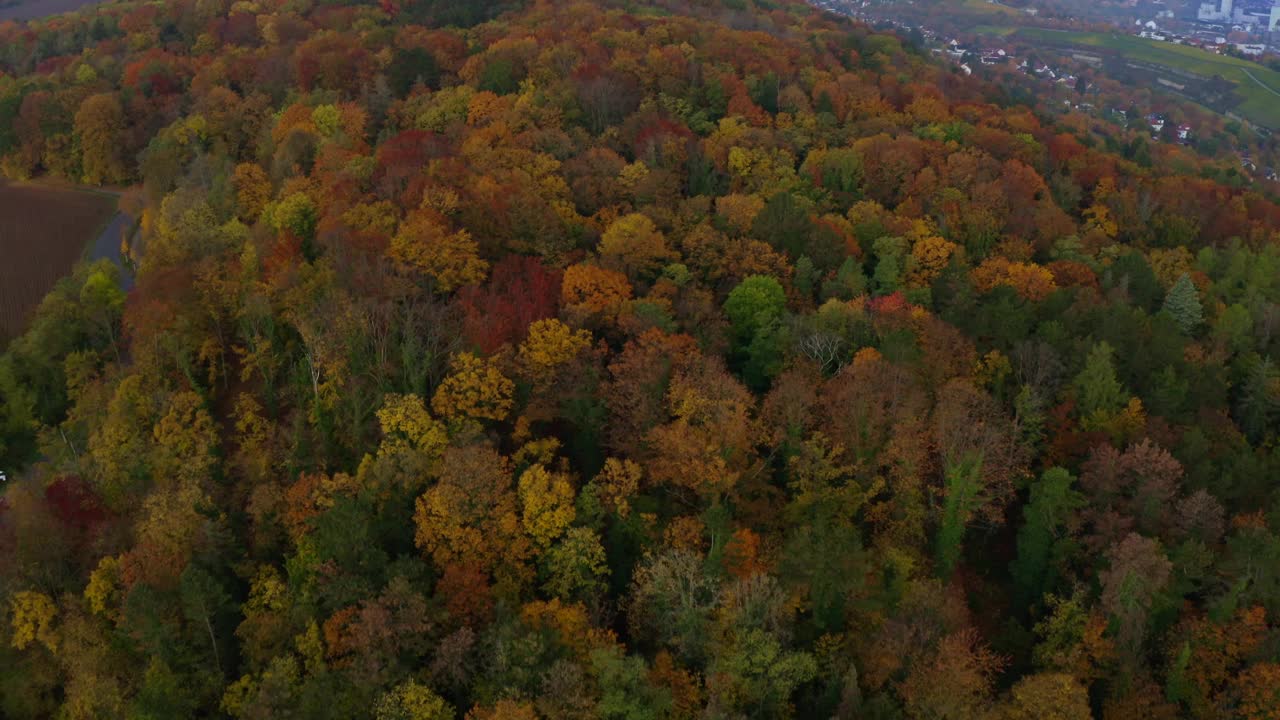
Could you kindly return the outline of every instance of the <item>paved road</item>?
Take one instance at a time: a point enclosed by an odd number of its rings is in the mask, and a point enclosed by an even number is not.
[[[96,239],[90,249],[89,260],[94,261],[101,259],[109,259],[121,268],[120,284],[122,290],[127,292],[133,287],[133,276],[128,267],[124,264],[121,249],[121,241],[126,230],[129,226],[129,218],[123,213],[117,213],[111,220]]]

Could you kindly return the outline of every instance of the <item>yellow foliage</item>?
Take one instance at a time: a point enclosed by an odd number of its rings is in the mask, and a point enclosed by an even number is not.
[[[986,388],[993,388],[1013,370],[1009,358],[998,350],[991,350],[977,362],[974,372],[975,379]]]
[[[935,235],[925,237],[917,241],[912,248],[911,255],[912,265],[908,280],[910,284],[916,287],[929,286],[941,273],[946,268],[952,257],[958,249],[957,245]]]
[[[532,705],[527,702],[518,702],[514,700],[504,699],[491,706],[475,706],[465,715],[465,720],[539,720],[539,716]]]
[[[58,642],[53,625],[58,612],[53,600],[43,593],[31,591],[21,591],[13,594],[10,600],[12,619],[13,636],[11,641],[12,646],[20,650],[24,649],[34,642],[39,641],[52,651],[56,651]]]
[[[572,360],[577,354],[590,345],[592,336],[588,331],[582,330],[574,331],[562,322],[554,318],[536,321],[530,325],[527,339],[519,346],[518,355],[521,365],[532,379],[543,380],[549,378],[556,368]]]
[[[643,163],[638,161],[625,166],[620,172],[618,178],[619,184],[630,193],[636,192],[638,188],[642,186],[649,175],[649,168]]]
[[[451,720],[455,716],[454,709],[428,686],[409,679],[392,690],[384,693],[378,701],[375,710],[375,720]]]
[[[294,637],[294,645],[304,662],[304,667],[309,674],[318,674],[326,668],[324,658],[326,653],[322,634],[318,624],[315,620],[310,620],[308,624],[306,631]]]
[[[1074,677],[1066,673],[1047,672],[1027,676],[1012,687],[1010,701],[997,716],[1000,720],[1088,720],[1092,717],[1087,689]]]
[[[213,453],[219,441],[213,420],[203,406],[203,400],[195,392],[180,392],[170,398],[168,411],[155,426],[152,433],[157,449],[155,454],[153,471],[158,480],[169,482],[200,482],[209,479],[217,461]]]
[[[624,274],[584,263],[566,267],[562,281],[562,300],[566,306],[575,306],[590,312],[604,312],[614,310],[631,297],[632,287]]]
[[[992,256],[984,261],[972,271],[971,277],[975,287],[979,292],[986,293],[1001,285],[1009,285],[1023,298],[1034,301],[1043,300],[1058,288],[1051,271],[1034,263],[1012,262],[1001,256]]]
[[[120,566],[119,559],[113,556],[104,556],[90,575],[89,579],[84,592],[84,597],[88,604],[91,611],[96,614],[104,614],[116,604],[119,587],[119,579]]]
[[[1136,440],[1146,427],[1145,409],[1140,399],[1132,396],[1124,409],[1114,412],[1099,410],[1082,419],[1082,426],[1085,430],[1106,432],[1120,446]]]
[[[794,187],[798,184],[795,159],[788,151],[782,149],[750,148],[735,146],[728,151],[728,169],[733,181],[733,186],[736,191],[773,193]]]
[[[705,524],[697,517],[682,515],[671,520],[663,531],[662,544],[673,549],[701,552],[705,549],[707,532]],[[640,517],[645,518],[644,513]]]
[[[525,625],[534,629],[548,629],[556,632],[562,644],[585,657],[592,649],[613,644],[615,640],[612,632],[595,628],[591,624],[584,606],[580,603],[564,604],[558,598],[547,601],[533,601],[526,604],[521,608],[521,618]]]
[[[1109,239],[1114,239],[1118,232],[1118,225],[1111,215],[1110,208],[1100,203],[1096,203],[1084,211],[1085,222],[1084,227],[1084,233],[1099,232]]]
[[[402,265],[427,275],[435,280],[437,291],[449,292],[463,285],[479,283],[485,278],[489,264],[479,256],[478,246],[466,230],[450,232],[428,213],[419,213],[408,217],[392,240],[387,254]]]
[[[644,274],[653,272],[676,256],[667,246],[665,238],[650,218],[642,214],[634,213],[622,217],[613,222],[603,235],[598,251],[604,260],[619,267],[630,274]]]
[[[263,209],[271,199],[272,189],[269,179],[265,171],[255,163],[243,163],[236,166],[233,177],[233,183],[236,189],[240,217],[248,221],[255,220],[261,215]]]
[[[522,507],[522,519],[525,529],[539,546],[546,548],[560,536],[575,518],[574,489],[567,476],[559,473],[550,473],[541,465],[534,465],[521,474],[518,484],[518,492]]]
[[[878,349],[868,346],[858,350],[852,359],[852,366],[856,368],[873,364],[881,360],[882,356]]]
[[[1183,274],[1189,274],[1194,269],[1193,264],[1194,258],[1186,247],[1179,246],[1175,248],[1165,249],[1154,249],[1149,252],[1148,261],[1155,275],[1165,289],[1169,289],[1180,279]]]
[[[288,590],[277,569],[269,565],[260,565],[251,584],[249,597],[244,607],[246,613],[250,612],[275,611],[287,609],[289,603]]]
[[[519,448],[513,456],[513,462],[518,465],[549,464],[553,461],[561,445],[560,441],[552,436],[527,442]]]
[[[412,450],[422,452],[432,457],[438,456],[447,444],[448,438],[445,427],[428,413],[422,398],[414,394],[404,395],[391,394],[386,397],[383,407],[376,412],[384,438],[379,447],[378,456],[386,456]]]
[[[365,232],[373,232],[389,236],[395,232],[398,220],[397,210],[391,202],[383,200],[372,203],[360,203],[347,210],[342,216],[343,223],[355,230]]]
[[[749,231],[757,215],[763,210],[765,203],[764,199],[758,195],[732,194],[720,197],[716,201],[716,211],[728,223],[731,228],[739,233],[745,233]]]
[[[611,509],[625,519],[630,513],[629,499],[638,491],[642,473],[641,467],[633,461],[625,459],[608,458],[599,474],[595,478],[600,500],[606,508]]]
[[[451,372],[440,385],[432,399],[432,409],[441,416],[449,420],[472,419],[486,419],[500,421],[506,418],[513,405],[514,382],[505,377],[492,359],[483,359],[466,352],[454,355]]]

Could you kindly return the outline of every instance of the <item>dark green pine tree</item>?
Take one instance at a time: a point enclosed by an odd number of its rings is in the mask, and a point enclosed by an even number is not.
[[[1191,333],[1203,320],[1202,308],[1195,285],[1191,281],[1189,275],[1184,273],[1168,292],[1164,301],[1163,310],[1170,315],[1185,333]]]

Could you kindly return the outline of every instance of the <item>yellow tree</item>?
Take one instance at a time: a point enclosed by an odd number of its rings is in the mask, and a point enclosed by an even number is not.
[[[758,195],[731,194],[717,198],[715,207],[717,212],[737,234],[744,234],[749,231],[756,217],[764,209],[765,201]]]
[[[375,720],[452,720],[455,716],[454,709],[428,686],[409,679],[382,695],[375,707]]]
[[[464,352],[454,356],[450,373],[441,384],[432,399],[432,407],[436,413],[450,421],[475,420],[491,420],[500,421],[506,418],[513,405],[514,383],[504,375],[492,359],[482,359],[473,354]]]
[[[509,575],[522,575],[520,565],[530,552],[529,542],[523,531],[518,497],[513,487],[512,472],[508,459],[488,447],[447,448],[442,458],[438,482],[417,500],[415,508],[415,539],[418,546],[440,566],[455,564],[471,565],[484,572],[490,572],[502,565]]]
[[[541,463],[530,467],[521,476],[518,483],[518,492],[522,507],[522,519],[525,529],[538,545],[545,549],[561,536],[575,518],[574,498],[576,494],[569,478],[565,474],[549,472]]]
[[[448,443],[447,433],[443,425],[429,414],[421,397],[413,394],[405,395],[390,394],[385,399],[383,407],[376,412],[383,435],[378,451],[379,456],[389,456],[412,451],[422,452],[430,457],[437,457]]]
[[[614,312],[632,296],[632,287],[624,274],[589,264],[577,264],[566,268],[562,281],[562,302],[569,308],[586,314]]]
[[[992,720],[1092,720],[1092,715],[1087,689],[1071,674],[1056,672],[1045,672],[1028,676],[1016,683],[1010,692],[1009,699],[994,712]]]
[[[209,478],[216,464],[214,453],[218,444],[218,435],[213,420],[204,408],[202,398],[193,392],[181,392],[170,398],[168,411],[153,428],[153,437],[156,447],[153,464],[153,472],[156,480],[166,485],[189,482],[199,483]]]
[[[971,276],[975,287],[981,292],[988,292],[1000,285],[1010,286],[1021,296],[1029,300],[1038,301],[1045,299],[1057,288],[1052,272],[1045,268],[1034,263],[1013,262],[1002,256],[992,256],[972,271]]]
[[[631,509],[629,500],[638,492],[643,473],[641,467],[633,461],[625,459],[608,458],[600,472],[593,481],[598,498],[605,508],[617,513],[622,518],[628,517]]]
[[[10,602],[13,633],[11,641],[12,646],[20,650],[24,649],[37,640],[53,652],[57,650],[58,640],[54,625],[58,612],[53,600],[43,593],[32,591],[20,591],[11,595]]]
[[[528,378],[536,382],[549,380],[558,368],[570,361],[590,345],[592,336],[589,331],[582,330],[574,331],[556,318],[536,321],[530,325],[527,338],[519,347],[518,354],[520,364]]]
[[[916,241],[911,250],[910,265],[908,280],[913,286],[921,287],[930,285],[941,273],[947,266],[953,256],[959,248],[954,244],[940,237],[931,235]]]
[[[647,469],[649,476],[656,482],[687,488],[705,497],[721,497],[732,489],[756,460],[754,449],[760,435],[757,422],[751,415],[754,405],[752,394],[717,362],[707,361],[677,373],[668,388],[665,404],[672,421],[654,428],[646,436],[653,453]]]
[[[126,173],[122,150],[122,132],[125,126],[125,115],[119,100],[114,93],[102,93],[89,96],[83,101],[74,119],[74,129],[81,148],[83,181],[90,184],[114,183],[124,181]]]
[[[604,263],[616,267],[632,277],[649,275],[674,258],[676,254],[667,247],[664,235],[658,230],[651,219],[644,215],[634,213],[622,217],[612,223],[603,235],[599,248],[600,255]]]
[[[257,163],[241,163],[234,168],[233,181],[236,192],[239,218],[248,222],[258,220],[272,195],[272,186],[266,173]]]
[[[388,250],[388,255],[403,266],[432,278],[437,290],[448,293],[460,286],[482,282],[488,270],[488,263],[480,257],[478,245],[466,230],[450,231],[439,214],[433,211],[419,211],[409,216],[401,225]]]

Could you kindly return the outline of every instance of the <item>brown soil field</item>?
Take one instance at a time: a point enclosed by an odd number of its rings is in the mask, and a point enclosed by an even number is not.
[[[0,349],[24,328],[35,308],[59,279],[66,276],[102,227],[115,213],[116,200],[112,197],[74,190],[0,183]]]

